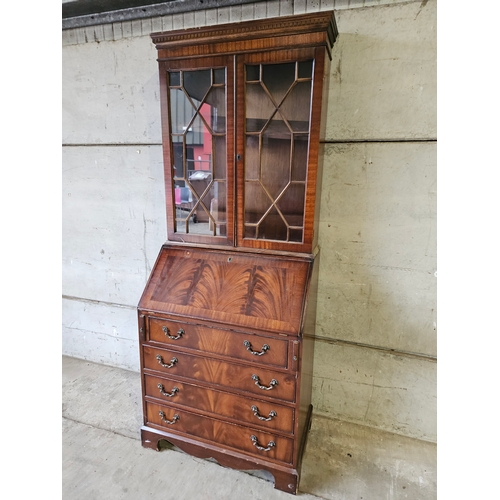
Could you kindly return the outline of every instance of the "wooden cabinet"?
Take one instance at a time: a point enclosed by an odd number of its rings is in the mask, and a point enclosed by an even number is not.
[[[262,469],[274,474],[276,488],[293,493],[297,491],[301,459],[312,414],[311,397],[314,328],[318,264],[317,231],[321,169],[318,152],[325,117],[323,96],[329,70],[329,54],[337,34],[332,12],[270,19],[151,35],[158,50],[164,158],[168,242],[162,248],[138,306],[144,411],[143,445],[157,449],[163,439],[198,457],[214,458],[221,464],[243,470]]]

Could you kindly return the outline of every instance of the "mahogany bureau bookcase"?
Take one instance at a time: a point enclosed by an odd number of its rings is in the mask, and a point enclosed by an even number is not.
[[[168,240],[162,247],[141,298],[138,309],[144,423],[141,432],[143,446],[159,450],[162,439],[197,457],[215,459],[220,464],[242,470],[264,469],[274,476],[276,489],[297,493],[302,455],[311,421],[312,364],[319,251],[317,247],[321,169],[318,152],[324,126],[331,49],[338,33],[332,11],[318,13],[151,34],[158,52]]]

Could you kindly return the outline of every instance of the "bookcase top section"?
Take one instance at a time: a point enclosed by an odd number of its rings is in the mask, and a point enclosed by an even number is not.
[[[241,22],[162,32],[152,33],[151,38],[159,52],[159,60],[176,58],[195,57],[206,55],[236,53],[260,50],[273,50],[294,47],[326,46],[329,55],[338,35],[338,31],[333,11],[328,11],[300,15],[277,17]]]

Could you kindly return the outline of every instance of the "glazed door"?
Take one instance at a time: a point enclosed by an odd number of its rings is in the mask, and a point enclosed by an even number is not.
[[[162,94],[162,128],[164,151],[168,235],[169,240],[224,245],[233,245],[234,241],[234,84],[233,57],[208,57],[204,58],[160,62],[160,87]]]
[[[237,60],[237,143],[238,227],[237,246],[293,251],[312,251],[315,194],[322,86],[322,73],[324,61],[324,50],[303,49],[259,54],[240,55]]]

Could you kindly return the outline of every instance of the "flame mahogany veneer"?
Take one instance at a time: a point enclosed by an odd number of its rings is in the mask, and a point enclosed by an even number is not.
[[[274,476],[276,489],[297,494],[301,462],[312,413],[311,400],[314,332],[319,259],[317,240],[321,170],[319,146],[325,122],[323,93],[328,84],[329,57],[337,32],[332,11],[152,34],[158,53],[164,157],[168,240],[162,247],[138,305],[138,313],[144,424],[141,429],[142,445],[160,451],[164,440],[199,458],[212,458],[222,465],[241,470],[266,470]],[[186,155],[179,160],[178,140],[184,141],[184,156],[188,139],[171,133],[171,122],[169,85],[190,99],[182,72],[203,71],[209,67],[213,88],[224,86],[225,104],[220,108],[225,114],[222,196],[209,210],[225,210],[223,222],[212,234],[196,232],[188,217],[184,230],[180,231],[174,186],[178,191],[179,169],[186,172]],[[277,121],[269,125],[269,135],[253,142],[260,148],[252,153],[246,127],[255,127],[255,115],[245,120],[245,66],[251,70],[284,63],[295,68],[295,80],[283,99],[287,107],[275,103]],[[285,116],[305,104],[288,98],[294,86],[302,88],[296,97],[306,96],[307,128],[295,133],[296,123]],[[266,200],[270,208],[260,207],[261,198],[244,195],[251,182],[270,183]],[[203,212],[213,229],[221,220],[199,204],[195,200],[188,210]],[[265,168],[261,181],[245,181],[246,169]],[[224,67],[225,83],[214,83],[221,73]],[[174,156],[174,138],[178,145]],[[290,177],[283,183],[284,173]],[[255,234],[248,228],[257,227]]]
[[[161,251],[139,304],[139,316],[144,407],[143,445],[158,449],[163,438],[195,456],[215,458],[221,464],[246,470],[263,469],[273,473],[278,488],[295,494],[298,483],[300,460],[311,415],[312,339],[303,337],[304,326],[315,321],[307,312],[314,304],[308,304],[316,259],[312,256],[272,255],[165,244]]]

